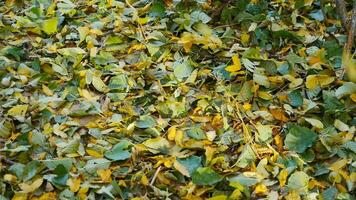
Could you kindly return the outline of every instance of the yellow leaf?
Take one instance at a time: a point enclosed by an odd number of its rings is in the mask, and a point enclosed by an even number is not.
[[[84,187],[80,188],[80,190],[78,192],[78,194],[85,194],[89,191],[89,187]]]
[[[99,175],[103,182],[106,182],[111,181],[111,175],[112,173],[110,169],[98,169],[97,172],[98,176]]]
[[[11,174],[5,174],[4,176],[4,180],[8,182],[16,182],[17,178],[17,177]]]
[[[195,38],[193,34],[186,32],[185,31],[182,35],[182,36],[178,42],[180,44],[182,44],[184,49],[186,53],[190,52],[190,50],[195,40]]]
[[[45,33],[49,35],[57,32],[58,20],[58,19],[59,18],[56,17],[43,21],[42,25],[42,29]]]
[[[242,199],[241,198],[242,194],[240,190],[239,189],[235,189],[229,197],[229,199],[234,200]]]
[[[275,144],[276,142],[276,144],[278,148],[278,150],[282,150],[283,148],[283,141],[281,136],[277,134],[278,135],[274,136],[274,139],[273,137]]]
[[[237,54],[235,54],[232,58],[233,64],[239,66],[241,70],[241,63],[239,58]]]
[[[41,186],[43,182],[43,180],[44,179],[41,178],[37,179],[30,184],[24,183],[22,183],[19,185],[23,192],[25,193],[29,193],[33,192]]]
[[[247,33],[245,33],[241,35],[241,42],[244,43],[248,43],[250,38],[250,35]]]
[[[57,199],[57,195],[56,192],[48,192],[43,194],[37,199],[40,200],[55,200]]]
[[[345,159],[340,159],[342,160],[339,160],[330,165],[329,169],[333,171],[338,171],[344,167],[349,162]]]
[[[250,103],[246,102],[247,103],[244,103],[242,107],[246,110],[246,111],[251,110],[252,106]]]
[[[216,151],[216,149],[212,147],[208,146],[205,148],[206,163],[209,163],[212,159]]]
[[[185,176],[190,177],[190,175],[188,169],[185,168],[187,167],[185,167],[176,160],[175,160],[173,165],[175,169]]]
[[[27,194],[25,193],[15,193],[15,194],[12,198],[12,200],[27,200]]]
[[[57,6],[56,2],[54,2],[48,7],[47,12],[47,16],[49,16],[55,14],[55,11]]]
[[[77,192],[79,190],[81,182],[81,179],[77,178],[71,178],[67,180],[67,185],[71,188],[69,189],[73,192]]]
[[[345,69],[346,70],[346,74],[349,80],[355,83],[356,83],[356,61],[350,53],[346,51],[344,51],[342,59],[342,65]]]
[[[103,154],[94,150],[90,149],[86,149],[86,151],[88,154],[89,155],[96,158],[102,158],[103,156]]]
[[[273,98],[273,97],[270,93],[262,91],[259,91],[258,94],[259,97],[265,100],[272,100]]]
[[[268,192],[268,188],[263,184],[261,183],[257,185],[255,189],[255,193],[258,195],[263,195],[267,193]]]
[[[318,80],[316,75],[309,75],[306,80],[306,84],[305,82],[307,88],[310,89],[315,89],[318,85]]]
[[[140,43],[141,44],[134,44],[133,47],[132,45],[128,51],[129,54],[135,51],[144,49],[147,47],[145,45]]]
[[[11,116],[16,117],[21,116],[21,117],[25,116],[26,113],[28,108],[28,105],[19,105],[15,106],[8,110],[7,114]]]
[[[227,196],[225,195],[219,195],[212,197],[205,200],[227,200]]]
[[[146,24],[149,20],[149,18],[147,17],[143,18],[138,18],[137,22],[138,20],[138,24],[139,23],[142,25]]]
[[[306,87],[309,89],[314,89],[318,86],[323,87],[328,85],[334,81],[335,79],[335,77],[330,77],[327,75],[309,75],[306,79]]]
[[[285,196],[285,200],[301,200],[301,199],[300,195],[299,195],[297,190],[290,190],[288,194],[288,195]]]
[[[84,187],[80,188],[80,189],[77,194],[78,196],[81,200],[86,199],[87,199],[87,195],[85,194],[89,191],[89,187]]]
[[[278,176],[279,184],[280,182],[280,187],[283,187],[285,185],[288,175],[288,170],[286,169],[282,169],[284,170],[281,170]]]
[[[324,127],[323,123],[319,120],[318,119],[310,118],[304,118],[305,120],[306,121],[312,125],[313,126],[319,129],[323,129]]]
[[[177,131],[176,132],[176,128],[177,127],[173,126],[169,128],[168,131],[168,140],[173,141],[175,140],[176,133]]]
[[[183,144],[184,132],[180,130],[179,130],[177,131],[176,132],[175,141],[177,145],[182,146],[183,146]]]
[[[307,56],[305,52],[306,50],[306,49],[304,46],[302,49],[301,47],[298,51],[298,54],[302,57],[306,57]]]
[[[143,175],[141,178],[140,182],[144,185],[147,186],[149,185],[149,181],[146,175]]]
[[[325,59],[325,50],[323,49],[321,49],[317,51],[311,56],[310,56],[308,61],[309,63],[309,65],[313,65],[318,63],[323,64]]]
[[[313,5],[311,4],[315,1],[313,0],[304,0],[304,6],[308,6]]]
[[[272,109],[270,110],[273,117],[278,120],[283,122],[287,122],[288,120],[288,119],[284,114],[284,112],[280,109]]]
[[[338,192],[345,193],[348,191],[342,184],[335,184],[336,188],[340,191]]]
[[[47,135],[51,134],[53,132],[53,128],[50,123],[46,123],[43,127],[43,133]]]
[[[108,87],[106,85],[101,79],[99,76],[93,76],[93,78],[92,83],[96,90],[100,91],[101,92],[106,93],[108,91]]]
[[[222,116],[219,114],[218,114],[214,116],[211,123],[212,123],[213,126],[220,126],[222,123]]]
[[[226,71],[231,72],[236,72],[240,70],[241,70],[241,63],[239,58],[238,55],[235,54],[232,58],[233,64],[234,65],[227,66],[225,69]]]
[[[321,87],[327,86],[328,85],[332,83],[333,81],[334,83],[335,77],[330,77],[326,75],[319,75],[318,77],[318,81]]]
[[[54,94],[52,90],[49,89],[46,85],[42,85],[42,90],[46,95],[51,96]]]
[[[351,94],[353,95],[350,95],[351,100],[355,102],[356,102],[356,94]]]
[[[78,87],[79,94],[86,99],[90,101],[94,100],[94,102],[97,98],[97,97],[92,95],[88,90],[84,89],[79,89]]]
[[[206,132],[207,139],[210,141],[214,141],[214,140],[216,137],[216,131],[210,131]]]

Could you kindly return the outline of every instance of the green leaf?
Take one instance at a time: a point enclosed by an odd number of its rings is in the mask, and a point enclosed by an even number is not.
[[[177,160],[180,164],[182,164],[188,171],[190,176],[191,175],[198,169],[198,168],[202,166],[201,161],[202,163],[202,161],[201,157],[195,156],[188,156],[190,157],[180,159],[179,157]]]
[[[200,140],[206,139],[206,136],[203,130],[198,127],[193,127],[195,128],[192,128],[186,131],[187,135],[195,139]]]
[[[107,64],[116,62],[117,60],[111,53],[103,51],[100,51],[99,55],[96,55],[94,59],[94,63],[97,65],[107,65]]]
[[[141,116],[139,120],[136,122],[136,126],[139,128],[150,128],[155,126],[156,125],[156,121],[153,117],[146,115],[145,116]]]
[[[111,191],[112,195],[116,196],[117,194],[120,195],[121,199],[125,199],[124,195],[118,183],[116,183],[118,182],[114,180],[111,184],[111,185],[113,188]]]
[[[352,82],[346,82],[335,91],[335,96],[340,99],[341,98],[346,95],[350,95],[356,93],[356,84]]]
[[[66,67],[53,63],[52,64],[52,68],[53,70],[61,75],[65,76],[68,75],[68,71],[67,71]]]
[[[121,141],[113,147],[111,151],[109,151],[105,152],[105,157],[112,160],[117,161],[121,160],[125,160],[131,157],[131,153],[127,150],[126,150],[131,144],[130,142],[126,140],[123,140]]]
[[[288,94],[288,98],[290,102],[290,104],[294,107],[298,107],[303,105],[303,98],[299,90],[295,90],[293,91]]]
[[[7,114],[14,117],[24,117],[27,111],[28,107],[28,105],[17,105],[8,110]]]
[[[124,91],[129,88],[128,87],[127,79],[126,75],[122,74],[118,75],[117,75],[111,78],[109,83],[108,86],[111,90],[115,90]]]
[[[22,49],[15,47],[10,46],[5,48],[0,51],[0,56],[2,53],[6,56],[15,58],[18,62],[19,61],[23,58],[24,58],[25,54],[25,51]]]
[[[325,91],[323,91],[323,98],[325,106],[326,112],[331,113],[337,113],[345,109],[345,108],[344,104],[337,99],[332,93]]]
[[[309,14],[309,16],[318,21],[323,21],[324,19],[324,15],[321,9],[319,10],[317,10]]]
[[[253,84],[250,80],[249,82],[244,82],[240,91],[238,95],[237,94],[237,99],[242,102],[244,102],[250,100],[253,96],[253,92],[252,90]]]
[[[217,173],[212,169],[208,167],[200,167],[196,169],[196,170],[192,175],[192,180],[194,184],[199,185],[212,185],[219,182],[223,179],[222,176]]]
[[[9,171],[14,174],[21,180],[23,180],[23,174],[26,166],[23,164],[19,163],[15,163],[15,164],[10,167],[9,166]]]
[[[68,171],[64,166],[60,164],[54,170],[54,174],[57,175],[50,180],[56,187],[61,188],[66,185],[67,180],[69,177]]]
[[[177,79],[182,80],[184,78],[189,77],[193,70],[193,68],[187,61],[181,62],[176,61],[173,65],[174,73],[174,74]]]
[[[109,36],[106,40],[105,45],[119,44],[123,42],[122,38],[118,36],[112,35],[113,36]]]
[[[12,123],[9,121],[4,120],[0,121],[0,138],[6,138],[10,136],[14,127]]]
[[[105,93],[108,92],[109,89],[108,88],[106,84],[102,81],[100,77],[97,76],[93,76],[92,83],[95,88],[96,89],[101,92]]]
[[[58,18],[56,17],[49,19],[43,21],[42,25],[42,29],[45,33],[49,35],[57,32],[58,20]]]
[[[256,125],[256,128],[258,132],[258,138],[260,142],[270,142],[272,139],[272,127],[268,125],[262,125],[259,121]]]
[[[41,169],[41,163],[37,161],[32,161],[28,163],[27,163],[25,167],[21,178],[25,181],[27,181],[33,178]]]
[[[67,170],[71,170],[69,169],[71,168],[73,164],[73,160],[70,158],[62,158],[64,159],[50,160],[44,160],[42,161],[46,167],[52,170],[56,168],[59,165],[63,165]]]
[[[165,15],[165,13],[166,9],[163,1],[161,0],[155,0],[150,8],[149,12],[149,16],[154,17],[164,17]]]
[[[201,21],[203,23],[208,23],[211,19],[208,15],[201,11],[193,11],[190,15],[191,19],[191,23],[193,23]]]
[[[280,31],[274,31],[272,34],[273,36],[278,38],[289,39],[295,42],[301,42],[303,39],[303,37],[296,34],[296,33],[288,31],[282,30],[278,30]]]
[[[232,177],[228,179],[229,182],[236,183],[234,182],[241,184],[245,186],[252,186],[258,183],[260,180],[258,176],[247,176],[243,174],[239,174],[239,175]]]
[[[81,48],[77,47],[71,47],[69,48],[63,48],[58,50],[59,53],[65,56],[70,56],[75,57],[80,54],[84,54],[87,52],[85,51]]]
[[[317,139],[317,134],[309,129],[295,124],[290,124],[289,126],[287,135],[284,141],[286,148],[287,148],[292,151],[295,151],[299,153],[303,153],[307,148],[312,146],[313,142]]]
[[[170,146],[168,141],[165,138],[161,137],[156,137],[158,138],[150,139],[149,139],[142,143],[147,147],[147,148],[150,152],[156,154],[161,152],[164,153],[168,151],[169,146]]]
[[[329,187],[329,188],[325,190],[322,192],[322,196],[323,200],[335,200],[336,198],[337,193],[338,195],[338,190],[334,187]]]
[[[256,156],[255,153],[250,145],[245,145],[242,152],[237,161],[236,166],[240,167],[241,168],[245,168],[250,165],[250,164],[256,160]]]
[[[308,191],[308,183],[310,178],[307,174],[302,171],[299,171],[295,172],[289,177],[288,182],[288,187],[291,189],[298,191],[299,193],[303,193]]]
[[[294,53],[291,52],[286,56],[286,60],[293,66],[295,65],[293,64],[300,63],[305,63],[306,61],[305,59],[299,56]]]

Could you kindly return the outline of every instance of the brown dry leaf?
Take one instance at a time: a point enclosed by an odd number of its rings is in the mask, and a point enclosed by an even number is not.
[[[278,120],[284,122],[286,122],[290,119],[286,116],[285,116],[284,112],[280,109],[276,108],[274,109],[270,109],[270,111],[273,117]]]

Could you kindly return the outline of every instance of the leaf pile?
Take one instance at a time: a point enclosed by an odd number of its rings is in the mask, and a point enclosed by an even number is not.
[[[356,84],[343,78],[342,50],[347,38],[336,13],[334,1],[300,0],[285,1],[249,0],[229,1],[191,0],[54,0],[6,0],[0,2],[0,199],[185,199],[209,199],[214,200],[237,199],[328,199],[348,200],[355,199],[356,159],[355,127]]]

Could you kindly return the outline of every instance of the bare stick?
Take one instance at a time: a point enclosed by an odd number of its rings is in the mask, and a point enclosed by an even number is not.
[[[344,0],[336,0],[336,11],[337,13],[341,19],[342,24],[343,28],[347,31],[349,27],[348,28],[347,17],[347,13],[346,6]]]
[[[154,183],[156,178],[157,177],[159,172],[160,172],[161,168],[161,166],[159,166],[156,171],[150,183],[150,184],[152,187]]]
[[[8,164],[13,165],[17,163],[13,161],[0,155],[0,162],[1,160]]]
[[[344,50],[349,54],[347,55],[351,55],[351,50],[353,46],[355,36],[356,22],[356,0],[354,0],[353,5],[352,15],[350,25],[349,27],[347,41],[344,48],[345,48]]]

